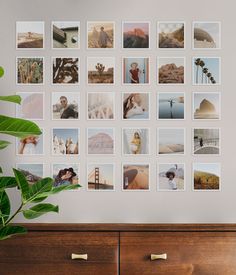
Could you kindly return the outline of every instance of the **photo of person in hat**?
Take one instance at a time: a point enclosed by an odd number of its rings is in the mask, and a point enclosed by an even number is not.
[[[70,184],[74,184],[74,180],[77,175],[72,167],[68,168],[67,168],[59,170],[58,174],[57,175],[55,178],[54,185],[55,187]]]

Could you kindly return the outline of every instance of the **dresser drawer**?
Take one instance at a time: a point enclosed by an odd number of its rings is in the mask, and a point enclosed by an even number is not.
[[[81,275],[114,275],[118,274],[118,253],[119,233],[113,232],[29,232],[28,234],[10,239],[0,242],[0,274],[3,275],[29,275],[38,275],[36,274],[45,275],[56,275],[64,274],[74,275],[72,274]],[[88,259],[86,260],[71,259],[71,253],[78,254],[88,254]]]
[[[231,275],[236,274],[236,232],[162,232],[139,232],[133,233],[129,232],[125,232],[121,233],[120,242],[120,274],[123,275],[131,274],[129,270],[132,270],[132,275],[150,275],[155,274],[162,275],[187,275],[191,274],[202,275]],[[167,253],[167,259],[151,260],[151,254],[159,255]]]

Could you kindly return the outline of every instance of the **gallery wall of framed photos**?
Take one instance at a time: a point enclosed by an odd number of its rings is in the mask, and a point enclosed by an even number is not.
[[[15,148],[6,149],[3,166],[8,170],[15,166],[23,172],[31,184],[45,176],[53,177],[55,186],[80,183],[83,187],[78,190],[65,192],[51,199],[60,205],[62,213],[58,216],[50,215],[40,220],[50,222],[220,222],[233,220],[233,214],[224,216],[219,203],[225,201],[224,208],[229,209],[232,205],[226,198],[232,193],[228,185],[235,178],[227,173],[232,157],[226,140],[229,133],[227,106],[221,102],[230,101],[228,88],[225,83],[228,76],[222,77],[230,50],[227,43],[227,29],[230,25],[225,16],[231,12],[229,7],[206,12],[209,3],[204,3],[204,12],[200,7],[200,3],[189,3],[183,0],[181,6],[174,2],[167,14],[160,11],[167,9],[167,4],[159,1],[148,1],[144,10],[139,3],[121,1],[112,3],[103,0],[99,3],[76,1],[52,1],[48,4],[37,1],[37,9],[28,0],[24,0],[22,5],[16,3],[17,8],[10,16],[4,16],[7,30],[1,27],[1,32],[6,37],[1,54],[7,75],[4,84],[4,93],[13,90],[22,97],[22,104],[14,109],[3,106],[4,110],[19,117],[36,121],[42,130],[42,135],[15,141]],[[5,3],[3,10],[8,11],[11,5]]]

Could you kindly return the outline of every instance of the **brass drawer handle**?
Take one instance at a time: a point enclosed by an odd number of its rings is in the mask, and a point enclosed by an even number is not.
[[[162,260],[167,260],[167,254],[165,253],[163,254],[151,254],[151,258],[152,262],[154,260],[164,259]]]
[[[71,255],[71,259],[74,260],[88,260],[88,254],[76,254],[72,253]]]

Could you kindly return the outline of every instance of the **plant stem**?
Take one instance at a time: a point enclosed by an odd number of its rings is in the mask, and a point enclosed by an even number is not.
[[[16,215],[20,212],[24,204],[22,203],[24,202],[22,202],[18,209],[16,211],[11,217],[12,218],[10,218],[5,222],[5,226],[9,224],[11,220],[12,221]]]

